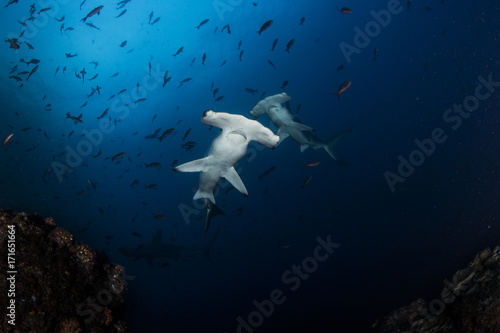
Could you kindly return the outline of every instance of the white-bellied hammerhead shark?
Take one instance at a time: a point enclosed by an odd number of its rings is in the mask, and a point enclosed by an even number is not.
[[[256,119],[265,113],[269,116],[270,120],[279,128],[277,134],[280,138],[280,142],[289,136],[297,142],[300,146],[301,152],[310,147],[317,149],[324,149],[334,160],[338,160],[334,153],[334,149],[337,144],[344,136],[352,131],[354,127],[351,127],[333,136],[324,142],[317,137],[312,133],[313,129],[299,122],[297,118],[291,114],[289,110],[282,106],[281,104],[290,100],[291,96],[284,92],[273,96],[270,96],[260,101],[249,113]]]
[[[250,141],[255,141],[260,143],[269,148],[273,148],[279,143],[279,137],[273,134],[273,132],[255,120],[251,120],[241,115],[230,114],[222,112],[215,112],[211,110],[206,110],[201,119],[201,123],[222,129],[221,133],[214,139],[207,157],[186,163],[176,167],[172,170],[180,172],[200,172],[199,188],[195,194],[192,200],[203,199],[207,210],[207,214],[205,228],[205,233],[208,229],[211,218],[224,213],[215,206],[215,201],[214,194],[218,183],[224,176],[240,193],[249,196],[245,186],[233,166],[246,154],[248,145]]]
[[[136,259],[145,259],[149,266],[152,266],[153,259],[158,258],[170,258],[177,259],[201,255],[205,256],[208,260],[211,260],[210,255],[210,250],[218,235],[219,229],[215,234],[211,240],[202,248],[193,248],[175,245],[162,242],[162,235],[161,230],[158,230],[149,243],[141,244],[135,248],[118,248],[118,251],[124,256]]]

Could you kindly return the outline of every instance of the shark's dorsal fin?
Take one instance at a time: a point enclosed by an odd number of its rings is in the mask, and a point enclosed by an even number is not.
[[[162,234],[161,230],[158,230],[153,237],[152,242],[154,244],[158,244],[162,242]]]
[[[228,180],[238,191],[248,197],[248,193],[245,186],[236,171],[234,167],[230,167],[224,172],[223,172],[222,176]]]

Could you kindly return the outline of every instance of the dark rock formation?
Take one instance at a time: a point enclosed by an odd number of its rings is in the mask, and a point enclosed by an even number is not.
[[[64,229],[56,226],[52,219],[10,211],[0,211],[0,306],[2,314],[0,321],[0,332],[63,332],[67,333],[78,332],[127,332],[126,324],[122,319],[125,284],[121,278],[122,267],[97,257],[88,246],[74,241],[71,233]]]
[[[396,332],[429,333],[500,333],[500,247],[498,246],[492,251],[488,248],[477,254],[473,261],[465,268],[456,272],[451,281],[445,280],[445,286],[438,298],[433,300],[428,303],[421,299],[394,311],[384,319],[381,332],[388,333]]]

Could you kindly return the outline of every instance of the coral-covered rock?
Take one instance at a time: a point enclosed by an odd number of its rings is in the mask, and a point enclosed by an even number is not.
[[[121,266],[109,263],[103,254],[97,255],[87,246],[73,240],[73,235],[61,227],[57,227],[52,219],[10,211],[0,211],[0,257],[9,259],[0,261],[0,308],[7,309],[7,316],[3,315],[0,320],[0,332],[63,332],[67,333],[78,332],[127,332],[125,321],[122,319],[125,285],[121,277],[122,271]]]
[[[445,280],[445,286],[438,298],[427,303],[420,299],[408,305],[394,311],[384,319],[381,331],[385,333],[432,333],[500,333],[500,249],[498,245],[493,251],[488,248],[477,254],[473,261],[469,263],[467,267],[456,272],[451,281]]]

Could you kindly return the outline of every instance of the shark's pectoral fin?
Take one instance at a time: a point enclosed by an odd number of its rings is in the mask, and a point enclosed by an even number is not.
[[[277,133],[277,134],[279,137],[279,141],[278,145],[280,143],[289,136],[288,132],[287,132],[281,128],[280,128]]]
[[[174,168],[173,171],[182,172],[205,172],[208,166],[209,156],[207,156],[207,157],[189,162],[185,163]]]
[[[221,175],[228,180],[238,191],[248,197],[248,193],[245,186],[236,171],[234,167],[230,167]]]
[[[309,147],[309,145],[307,144],[302,144],[301,146],[300,144],[300,149],[301,153]]]
[[[289,124],[287,124],[287,126],[292,127],[297,130],[302,131],[314,131],[314,129],[308,126],[298,122],[297,122],[294,121]]]

